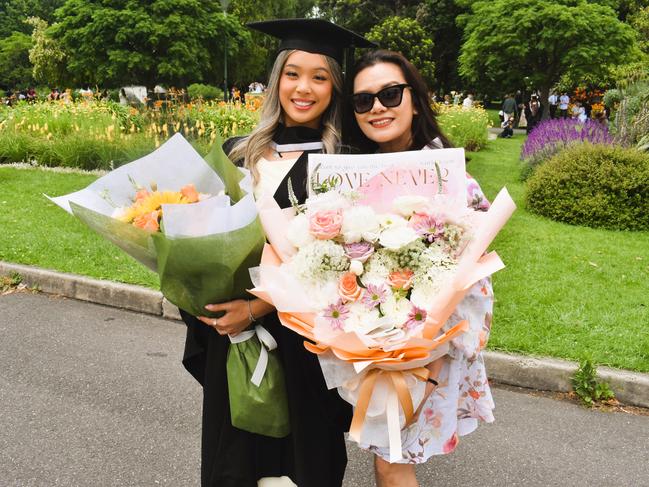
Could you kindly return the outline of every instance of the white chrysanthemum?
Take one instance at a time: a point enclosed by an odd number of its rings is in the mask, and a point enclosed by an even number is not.
[[[405,217],[409,217],[414,213],[421,213],[426,211],[429,205],[429,199],[423,196],[411,195],[397,197],[393,202],[392,208],[399,214]]]
[[[408,316],[411,310],[412,306],[408,299],[404,298],[400,298],[393,293],[389,291],[385,302],[380,305],[380,310],[385,316],[390,318],[390,322],[396,327],[402,327],[408,319]]]
[[[363,240],[370,242],[376,240],[379,230],[379,221],[376,214],[372,208],[368,206],[354,206],[344,211],[343,218],[343,222],[341,231],[345,243],[351,243]]]
[[[419,237],[415,230],[407,226],[399,227],[393,226],[387,228],[382,231],[379,237],[379,243],[384,247],[393,250],[397,250],[405,246],[418,239]]]
[[[306,202],[307,210],[309,214],[321,211],[345,209],[350,206],[349,200],[342,194],[336,191],[327,191],[329,192],[322,193],[309,197]]]
[[[338,286],[336,278],[322,282],[305,282],[305,287],[311,304],[317,309],[324,309],[331,304],[337,302],[340,298],[338,291]]]
[[[315,239],[309,231],[309,220],[305,214],[302,213],[295,216],[290,222],[287,229],[286,237],[296,248],[301,248],[315,241]]]
[[[363,304],[360,302],[348,304],[349,312],[350,310],[349,318],[345,321],[344,330],[347,332],[355,331],[361,334],[365,334],[378,326],[378,321],[381,317],[377,308],[369,309]]]
[[[410,298],[411,303],[418,308],[427,309],[430,307],[433,299],[439,292],[442,289],[436,286],[430,281],[421,281],[416,284],[411,293]]]

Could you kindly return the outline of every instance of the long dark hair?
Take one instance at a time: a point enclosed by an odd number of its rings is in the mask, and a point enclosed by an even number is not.
[[[444,148],[453,146],[440,129],[436,119],[436,113],[431,106],[428,94],[428,87],[417,69],[401,53],[385,50],[373,50],[365,53],[357,62],[354,67],[354,77],[362,70],[380,63],[390,63],[399,67],[411,89],[412,98],[417,114],[413,115],[412,132],[412,144],[409,150],[419,150],[429,144],[433,139],[439,138]],[[345,106],[345,119],[343,127],[343,136],[346,144],[353,147],[363,153],[375,152],[378,148],[377,143],[372,141],[364,135],[355,119],[350,93],[349,98]],[[354,83],[350,83],[351,91]]]

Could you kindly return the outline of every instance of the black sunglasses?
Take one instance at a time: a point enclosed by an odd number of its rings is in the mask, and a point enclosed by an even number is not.
[[[355,112],[359,114],[365,113],[371,110],[374,104],[374,99],[377,98],[382,105],[387,108],[395,107],[401,104],[403,95],[404,89],[411,86],[408,84],[397,84],[385,88],[376,93],[369,93],[365,92],[357,93],[352,96],[352,103]]]

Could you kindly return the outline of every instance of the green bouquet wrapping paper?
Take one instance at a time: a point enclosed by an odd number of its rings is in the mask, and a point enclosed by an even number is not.
[[[217,316],[205,309],[205,305],[249,297],[246,290],[253,287],[248,269],[259,265],[265,241],[264,232],[259,219],[248,172],[235,166],[222,151],[220,139],[205,158],[201,157],[180,134],[176,134],[151,154],[111,171],[82,190],[66,195],[49,199],[84,222],[92,229],[160,276],[161,291],[167,300],[194,316]],[[266,330],[259,326],[231,338],[232,343],[227,366],[233,425],[245,430],[270,436],[285,436],[288,432],[288,415],[283,371],[273,349],[277,346]],[[119,217],[136,204],[141,184],[148,184],[161,201],[154,226],[139,227]],[[175,203],[186,185],[192,185],[199,198],[190,204]]]
[[[262,326],[257,325],[254,330],[245,331],[235,337],[230,337],[231,343],[228,351],[227,369],[230,409],[232,425],[243,430],[277,438],[285,437],[290,433],[289,414],[283,370],[275,349],[277,345],[272,336]],[[259,357],[258,361],[253,357]]]

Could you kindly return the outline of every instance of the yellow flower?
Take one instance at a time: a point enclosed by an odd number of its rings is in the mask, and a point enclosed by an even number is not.
[[[161,209],[162,204],[187,204],[188,202],[186,198],[179,192],[168,191],[160,192],[156,191],[149,194],[149,196],[140,200],[127,209],[123,215],[119,218],[120,220],[128,223],[132,222],[137,218]]]

